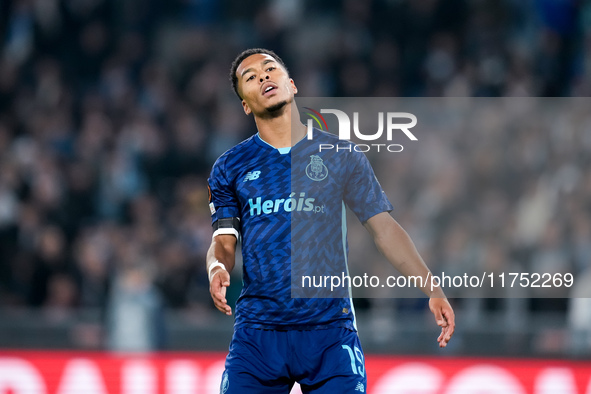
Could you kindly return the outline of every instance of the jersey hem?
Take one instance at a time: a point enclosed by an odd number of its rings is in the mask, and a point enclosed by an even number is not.
[[[357,332],[351,320],[347,320],[345,321],[340,321],[328,323],[312,325],[308,324],[291,325],[279,324],[270,324],[252,323],[244,322],[235,324],[234,329],[245,328],[257,329],[275,331],[308,331],[338,328],[345,328],[355,332]]]

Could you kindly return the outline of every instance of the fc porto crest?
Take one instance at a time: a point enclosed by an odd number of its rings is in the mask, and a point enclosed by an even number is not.
[[[309,164],[307,165],[306,170],[306,174],[311,180],[316,181],[321,181],[325,179],[328,175],[328,171],[327,167],[323,164],[323,160],[317,155],[310,156],[311,160]]]
[[[227,391],[229,387],[229,381],[228,370],[224,371],[221,384],[220,391],[221,394],[225,394]]]

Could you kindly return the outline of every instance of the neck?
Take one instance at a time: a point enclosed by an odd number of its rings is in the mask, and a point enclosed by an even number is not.
[[[263,117],[255,117],[255,122],[260,136],[263,140],[276,148],[292,147],[304,137],[307,131],[306,128],[300,121],[299,111],[293,99],[291,102],[280,109],[278,113],[273,116]]]

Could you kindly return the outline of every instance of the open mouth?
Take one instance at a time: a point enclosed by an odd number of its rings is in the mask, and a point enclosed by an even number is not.
[[[262,92],[263,96],[268,96],[272,94],[273,94],[273,92],[277,90],[277,87],[273,84],[269,83],[264,86]]]

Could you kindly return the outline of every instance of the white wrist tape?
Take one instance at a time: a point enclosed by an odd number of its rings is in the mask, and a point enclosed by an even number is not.
[[[227,271],[225,265],[216,260],[215,262],[210,265],[208,269],[208,273],[209,281],[211,282],[213,276],[217,273],[220,272],[219,270],[215,273],[212,275],[212,270],[216,267],[221,267],[222,269]]]

